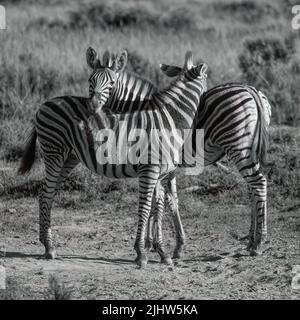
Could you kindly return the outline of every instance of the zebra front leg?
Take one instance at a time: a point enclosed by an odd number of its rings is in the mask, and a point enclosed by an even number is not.
[[[142,268],[146,266],[148,260],[145,247],[145,237],[146,225],[148,221],[150,213],[152,203],[152,199],[154,191],[155,186],[156,186],[160,171],[160,166],[153,166],[141,165],[139,169],[139,216],[137,232],[136,239],[134,247],[137,253],[136,263]]]

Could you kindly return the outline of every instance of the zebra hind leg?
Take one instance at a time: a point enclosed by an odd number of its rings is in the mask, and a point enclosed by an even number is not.
[[[178,198],[177,193],[176,178],[174,174],[167,182],[166,193],[166,202],[170,208],[174,225],[175,229],[176,237],[176,245],[173,254],[173,259],[177,259],[181,258],[182,254],[183,247],[185,243],[185,234],[181,220],[180,213],[179,215]]]
[[[161,263],[168,264],[166,265],[170,265],[173,263],[171,257],[166,253],[163,238],[162,227],[162,223],[164,212],[165,196],[165,192],[164,188],[162,188],[160,182],[159,185],[159,190],[156,194],[155,203],[154,220],[153,227],[153,247],[155,251],[157,251],[160,256],[161,260]]]
[[[153,240],[154,236],[153,229],[154,225],[153,224],[155,207],[156,205],[155,203],[156,199],[156,195],[158,191],[159,191],[157,186],[156,185],[154,192],[153,198],[152,201],[152,205],[149,218],[148,221],[147,228],[147,232],[145,242],[145,247],[148,252],[153,251],[155,251],[153,247]]]
[[[45,249],[45,259],[55,259],[56,255],[56,251],[53,243],[51,229],[51,209],[54,197],[56,193],[60,186],[72,170],[79,162],[74,157],[68,158],[66,162],[63,161],[63,156],[58,153],[55,157],[52,153],[52,155],[44,155],[45,168],[46,172],[46,177],[44,181],[42,189],[39,196],[39,203],[40,231],[39,236],[40,242],[44,245]]]
[[[148,252],[153,251],[153,224],[154,212],[151,211],[150,214],[148,221],[147,229],[147,233],[145,243],[145,247]],[[152,205],[152,206],[153,207],[155,204]]]
[[[249,242],[247,248],[250,252],[250,255],[259,255],[262,253],[263,245],[266,239],[267,235],[267,182],[262,172],[259,164],[246,165],[241,162],[237,164],[239,171],[247,183],[250,189],[250,193],[251,205],[252,208],[251,213],[251,223],[249,237]]]

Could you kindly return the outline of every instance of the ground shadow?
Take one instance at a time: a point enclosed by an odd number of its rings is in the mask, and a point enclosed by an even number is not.
[[[43,255],[37,254],[29,254],[18,252],[11,252],[5,251],[7,252],[0,252],[0,259],[3,258],[28,258],[43,259]]]
[[[114,264],[136,264],[134,260],[119,258],[115,258],[97,257],[93,257],[77,255],[60,255],[56,258],[59,260],[67,260],[71,259],[78,260],[83,260],[92,261],[97,263]],[[153,260],[148,260],[148,263],[154,264],[158,264],[160,262]]]
[[[118,258],[95,257],[93,257],[78,255],[62,254],[57,256],[55,260],[59,261],[74,260],[92,261],[96,263],[121,265],[121,264],[125,265],[125,264],[129,265],[136,264],[134,260]],[[6,251],[6,252],[2,254],[0,252],[0,259],[3,258],[30,258],[42,260],[46,260],[43,255],[39,254],[28,254],[20,252],[10,252]],[[148,263],[153,264],[157,264],[160,262],[153,260],[149,260]]]

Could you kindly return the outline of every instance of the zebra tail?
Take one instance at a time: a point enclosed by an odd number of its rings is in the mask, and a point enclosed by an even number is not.
[[[26,144],[23,155],[21,161],[18,171],[18,173],[23,175],[24,174],[30,171],[35,160],[36,150],[36,144],[37,134],[35,126],[33,125],[26,139]]]
[[[252,150],[252,157],[254,161],[259,163],[264,166],[268,166],[267,155],[268,148],[269,142],[269,133],[268,129],[270,120],[270,113],[271,111],[269,103],[266,97],[259,91],[252,87],[248,87],[251,91],[253,97],[254,97],[257,107],[258,117]],[[265,101],[262,100],[264,97]],[[265,105],[268,104],[268,106]]]

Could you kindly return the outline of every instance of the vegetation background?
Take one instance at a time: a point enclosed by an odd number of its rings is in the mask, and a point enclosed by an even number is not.
[[[0,248],[2,263],[7,269],[8,289],[0,292],[0,298],[9,299],[62,297],[85,298],[233,298],[262,299],[271,298],[292,299],[299,298],[299,293],[291,289],[292,269],[299,262],[300,200],[300,110],[299,106],[300,72],[300,32],[291,28],[292,6],[298,1],[286,0],[241,1],[201,0],[103,1],[9,0],[0,2],[6,7],[7,31],[0,30]],[[26,131],[39,105],[48,98],[66,94],[87,95],[89,71],[85,61],[85,51],[90,44],[102,54],[108,49],[115,53],[126,47],[129,53],[128,68],[150,79],[159,86],[166,86],[167,80],[159,70],[158,64],[165,62],[181,65],[186,50],[192,49],[195,60],[205,61],[209,66],[208,87],[228,82],[244,82],[263,90],[272,104],[269,157],[274,165],[266,171],[268,179],[270,244],[263,257],[251,258],[240,253],[240,237],[247,233],[250,224],[247,188],[230,163],[226,163],[233,171],[227,175],[214,168],[208,168],[201,176],[178,176],[180,208],[187,235],[186,257],[171,268],[160,266],[155,255],[146,272],[135,270],[133,246],[136,221],[137,185],[135,181],[114,181],[93,175],[83,167],[76,168],[57,196],[53,211],[53,228],[60,256],[59,260],[50,262],[39,259],[42,249],[37,240],[38,221],[37,196],[43,174],[43,165],[39,160],[31,174],[25,177],[17,176],[16,169],[22,153]],[[173,244],[174,233],[167,214],[165,226],[166,239],[170,248]],[[64,294],[65,286],[72,286],[72,294]],[[197,186],[192,193],[190,186]]]

